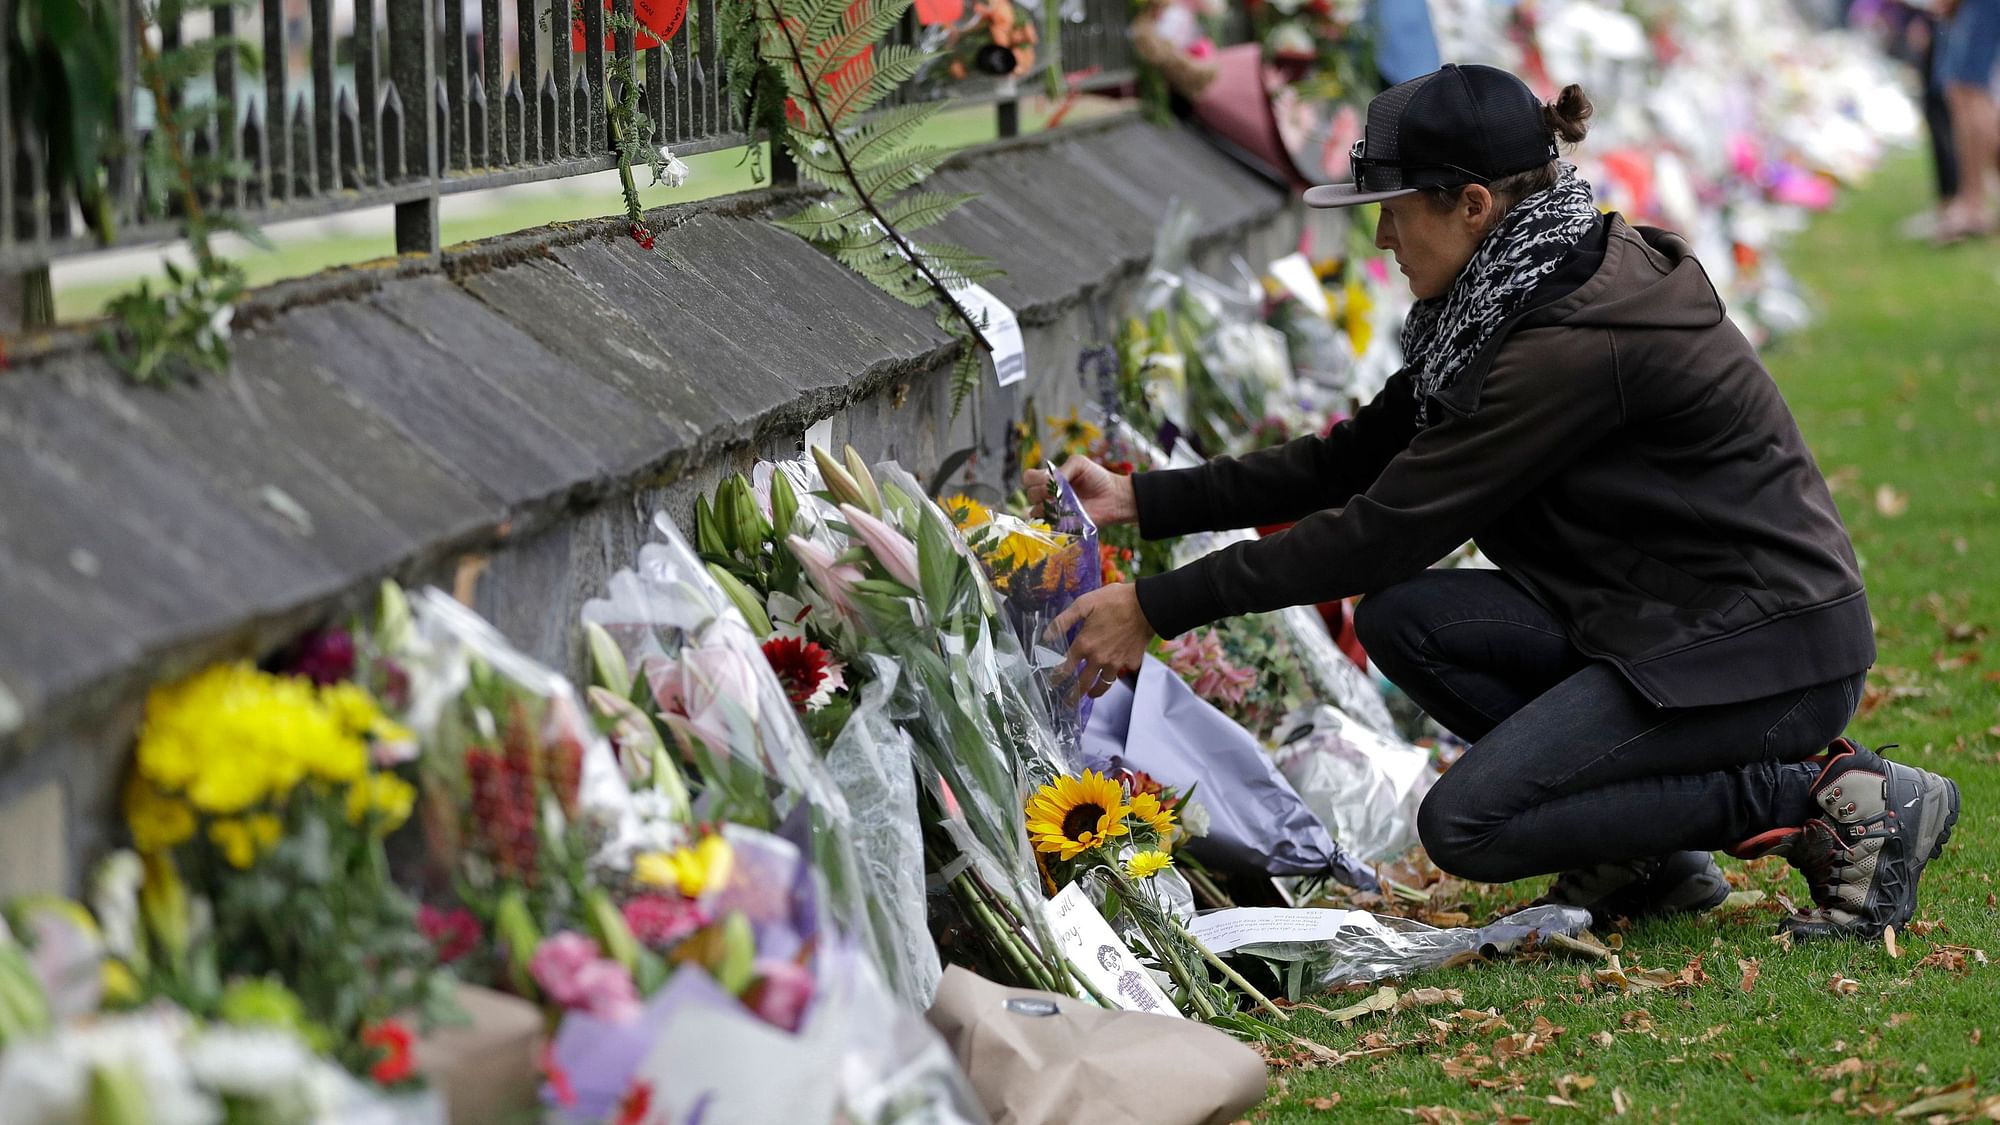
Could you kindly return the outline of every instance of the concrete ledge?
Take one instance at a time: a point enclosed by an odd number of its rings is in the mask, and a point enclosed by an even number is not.
[[[996,481],[1005,427],[1032,397],[1044,414],[1081,400],[1077,347],[1107,341],[1123,288],[1144,269],[1159,222],[1177,197],[1199,209],[1203,245],[1232,250],[1255,238],[1276,254],[1297,238],[1299,217],[1280,192],[1185,133],[1123,118],[963,153],[935,176],[935,187],[982,194],[936,233],[993,257],[1008,273],[989,287],[1017,308],[1029,330],[1031,377],[951,423],[944,377],[956,347],[924,311],[905,307],[762,218],[803,203],[802,191],[760,191],[655,214],[660,254],[639,250],[618,219],[531,231],[449,249],[437,263],[391,260],[261,290],[240,314],[234,375],[166,389],[132,387],[78,335],[22,341],[0,383],[0,853],[8,854],[9,801],[61,781],[75,850],[92,851],[110,827],[110,799],[145,687],[216,659],[266,652],[325,614],[358,602],[386,574],[412,581],[445,580],[469,553],[484,556],[477,603],[520,644],[565,667],[577,603],[634,554],[656,505],[683,513],[689,496],[760,453],[790,454],[807,425],[834,417],[838,438],[928,472],[952,449],[978,448],[972,476]]]

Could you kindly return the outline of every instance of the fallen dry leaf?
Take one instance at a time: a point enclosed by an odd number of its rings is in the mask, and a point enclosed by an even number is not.
[[[1599,1046],[1607,1048],[1612,1046],[1616,1039],[1611,1031],[1601,1031],[1592,1036],[1593,1041]]]
[[[1915,1012],[1898,1012],[1891,1015],[1887,1021],[1886,1026],[1893,1029],[1916,1020]]]
[[[1614,1088],[1612,1093],[1613,1108],[1616,1116],[1624,1116],[1630,1111],[1632,1103],[1630,1099],[1621,1088]]]
[[[1329,1096],[1315,1097],[1304,1099],[1303,1104],[1308,1108],[1321,1111],[1330,1110],[1338,1106],[1341,1101],[1341,1096],[1338,1092]]]
[[[1980,662],[1983,654],[1977,649],[1966,649],[1954,654],[1947,654],[1941,650],[1933,654],[1933,663],[1938,670],[1947,672],[1962,670]]]
[[[1750,994],[1753,990],[1761,970],[1761,965],[1758,959],[1738,959],[1741,976],[1739,987],[1743,993]]]
[[[1874,494],[1874,504],[1879,514],[1887,518],[1896,518],[1905,514],[1909,506],[1909,496],[1898,490],[1892,485],[1886,482],[1879,485]]]
[[[1984,951],[1969,946],[1945,944],[1937,946],[1915,964],[1918,969],[1932,968],[1941,969],[1962,975],[1968,972],[1972,964],[1985,965],[1989,963]]]
[[[1892,925],[1885,927],[1883,934],[1884,945],[1889,956],[1893,959],[1900,958],[1900,952],[1897,944],[1895,927]]]
[[[1446,1106],[1438,1105],[1417,1107],[1404,1110],[1426,1125],[1463,1125],[1464,1117],[1458,1111]]]
[[[1397,1005],[1400,1009],[1449,1005],[1462,1008],[1464,1002],[1463,990],[1426,987],[1416,989],[1402,996]]]
[[[1855,1056],[1848,1056],[1838,1063],[1820,1069],[1815,1072],[1820,1079],[1829,1081],[1847,1077],[1860,1073],[1865,1068],[1862,1060]]]
[[[1968,1078],[1955,1083],[1938,1092],[1911,1103],[1897,1110],[1894,1115],[1898,1119],[1921,1117],[1931,1114],[1972,1109],[1977,1100],[1973,1080]]]
[[[1582,1107],[1575,1102],[1563,1097],[1555,1095],[1548,1095],[1545,1100],[1547,1104],[1565,1108],[1581,1109]]]
[[[1337,1022],[1346,1023],[1372,1013],[1392,1011],[1396,1008],[1398,995],[1395,989],[1389,986],[1382,986],[1371,996],[1353,1005],[1324,1013]]]
[[[1836,974],[1830,981],[1828,986],[1829,990],[1836,995],[1853,995],[1859,992],[1860,985],[1858,981]]]

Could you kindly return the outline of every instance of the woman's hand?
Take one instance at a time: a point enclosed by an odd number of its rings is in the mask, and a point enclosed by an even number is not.
[[[1071,688],[1071,698],[1102,696],[1123,673],[1138,669],[1155,634],[1140,605],[1134,584],[1121,583],[1103,587],[1078,598],[1050,627],[1051,637],[1062,637],[1072,626],[1081,626],[1066,652],[1065,667],[1076,670],[1076,679]]]
[[[1132,478],[1112,472],[1085,457],[1073,456],[1064,463],[1060,470],[1075,492],[1086,513],[1098,527],[1134,522],[1137,518],[1136,501]],[[1048,473],[1040,469],[1029,469],[1023,474],[1031,510],[1042,510],[1050,495]]]

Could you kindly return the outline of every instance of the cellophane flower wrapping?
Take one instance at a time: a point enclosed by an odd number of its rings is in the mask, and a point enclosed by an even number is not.
[[[545,842],[552,838],[618,838],[629,833],[634,816],[631,795],[606,742],[590,721],[578,693],[566,678],[520,652],[489,623],[442,591],[429,587],[411,599],[412,626],[405,637],[385,638],[385,646],[410,680],[406,721],[423,742],[424,824],[432,859],[447,866],[475,911],[488,918],[497,897],[514,886],[556,896],[556,912],[569,908],[565,880],[546,868],[553,862],[578,863],[581,857],[549,855]]]
[[[615,1120],[712,1121],[788,1120],[949,1123],[983,1121],[953,1057],[917,1012],[899,1000],[879,978],[873,959],[839,929],[831,915],[823,875],[790,840],[732,823],[721,830],[734,858],[729,877],[702,905],[713,916],[740,915],[751,932],[749,958],[755,966],[786,966],[787,996],[738,994],[696,962],[682,965],[633,1020],[614,1023],[580,1011],[565,1015],[550,1048],[545,1096],[554,1120],[577,1125]]]
[[[1276,763],[1299,795],[1344,846],[1364,862],[1383,862],[1401,855],[1418,843],[1416,821],[1420,804],[1438,775],[1428,750],[1376,732],[1334,708],[1318,704],[1289,715],[1274,735]]]
[[[583,621],[603,628],[619,646],[636,681],[644,686],[702,783],[694,811],[698,820],[722,820],[774,831],[786,825],[809,850],[829,886],[833,915],[840,926],[889,965],[914,945],[905,912],[882,910],[882,921],[905,932],[879,935],[869,868],[861,862],[851,808],[814,747],[747,622],[670,520],[659,518],[654,527],[664,540],[641,548],[636,569],[618,571],[609,581],[606,596],[585,603]]]
[[[1355,910],[1320,909],[1238,908],[1202,915],[1192,928],[1215,952],[1254,957],[1273,962],[1288,998],[1295,1001],[1341,987],[1392,978],[1404,978],[1424,970],[1439,968],[1471,952],[1490,958],[1514,952],[1531,938],[1559,934],[1572,937],[1590,927],[1590,912],[1581,908],[1550,905],[1528,908],[1484,927],[1436,928],[1410,919]],[[1236,943],[1220,939],[1239,918],[1281,910],[1291,925],[1317,924],[1323,935],[1312,940]]]
[[[863,590],[853,596],[871,646],[900,665],[896,720],[912,735],[920,756],[920,779],[941,819],[932,827],[949,837],[960,859],[1002,900],[1015,925],[1053,974],[1064,972],[1042,908],[1041,880],[1027,841],[1021,813],[1029,789],[1062,773],[1074,758],[1057,740],[1049,714],[1032,682],[1033,671],[1005,620],[982,566],[945,514],[906,470],[890,463],[876,468],[886,522],[915,546],[920,588],[899,594]],[[1060,988],[1068,982],[1058,976],[1047,984]]]
[[[825,755],[826,768],[850,808],[859,872],[880,953],[877,960],[893,991],[915,1010],[925,1010],[933,998],[943,971],[935,942],[928,930],[924,850],[914,768],[916,751],[910,736],[890,718],[899,675],[893,660],[876,657],[874,677],[860,688],[860,700]]]

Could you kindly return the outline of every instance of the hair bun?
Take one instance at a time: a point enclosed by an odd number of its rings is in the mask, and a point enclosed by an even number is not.
[[[1543,106],[1543,118],[1548,129],[1566,143],[1573,145],[1583,141],[1588,131],[1588,123],[1594,111],[1593,104],[1580,85],[1570,84],[1563,89],[1555,102]]]

